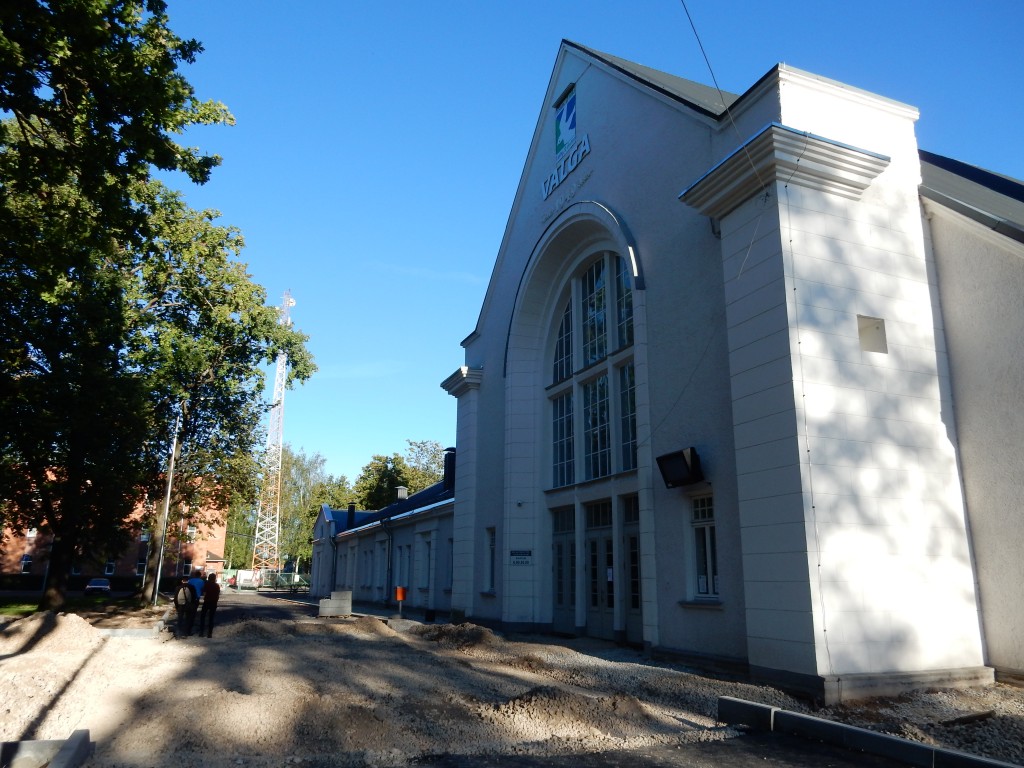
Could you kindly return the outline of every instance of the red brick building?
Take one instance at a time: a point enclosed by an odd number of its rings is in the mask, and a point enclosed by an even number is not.
[[[162,569],[163,577],[184,575],[195,568],[207,573],[211,570],[219,572],[223,569],[226,527],[223,523],[212,526],[196,526],[185,520],[168,525]],[[0,573],[7,588],[17,588],[19,581],[24,581],[26,589],[40,586],[46,573],[51,536],[32,530],[18,536],[9,529],[5,529],[3,540],[0,544]],[[79,582],[93,577],[104,576],[121,582],[122,588],[145,575],[150,547],[152,543],[151,531],[145,529],[140,532],[126,549],[115,558],[99,563],[86,556],[72,566],[71,587],[76,588]]]

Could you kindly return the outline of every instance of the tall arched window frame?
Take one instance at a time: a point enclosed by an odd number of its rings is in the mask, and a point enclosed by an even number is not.
[[[566,285],[552,331],[551,358],[552,379],[546,393],[550,402],[552,487],[560,487],[597,479],[636,468],[636,418],[632,278],[625,259],[612,251],[601,251],[593,255]]]

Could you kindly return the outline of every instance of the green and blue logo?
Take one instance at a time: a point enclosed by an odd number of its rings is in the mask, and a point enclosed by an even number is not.
[[[574,90],[562,103],[556,111],[555,136],[556,142],[556,157],[560,156],[574,145],[576,133],[576,98]]]

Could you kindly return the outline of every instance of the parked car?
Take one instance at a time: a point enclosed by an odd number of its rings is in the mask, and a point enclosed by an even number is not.
[[[110,580],[105,578],[92,578],[85,587],[84,594],[87,595],[108,595],[111,593]]]

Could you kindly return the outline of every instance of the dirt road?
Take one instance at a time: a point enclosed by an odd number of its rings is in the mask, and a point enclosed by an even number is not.
[[[510,641],[476,625],[405,625],[400,632],[374,617],[322,620],[302,617],[262,620],[239,599],[234,605],[240,619],[219,626],[212,639],[170,640],[167,633],[149,638],[106,636],[80,616],[41,614],[13,623],[0,632],[0,737],[4,740],[65,738],[75,729],[88,728],[97,747],[89,766],[203,767],[305,765],[403,766],[408,765],[617,765],[628,754],[650,765],[843,765],[844,756],[788,758],[773,744],[762,745],[714,722],[718,695],[730,695],[799,710],[803,705],[774,689],[700,677],[676,666],[652,663],[636,651],[584,640],[559,645],[538,638]],[[853,756],[848,765],[865,765],[863,756]],[[154,616],[132,617],[144,626]]]

